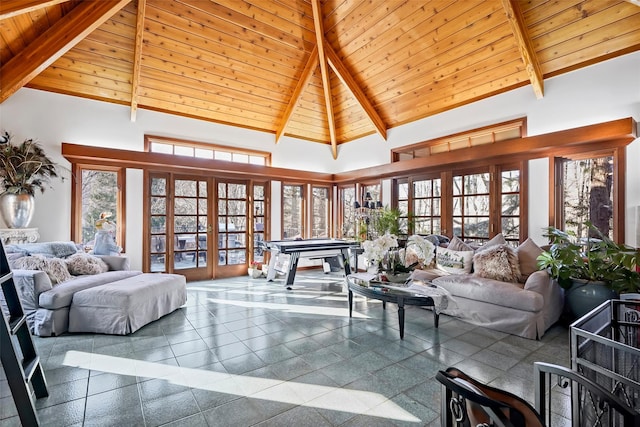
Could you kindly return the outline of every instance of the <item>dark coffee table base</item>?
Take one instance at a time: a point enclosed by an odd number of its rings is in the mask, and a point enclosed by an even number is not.
[[[398,305],[398,318],[399,322],[400,338],[404,339],[405,308],[404,310],[405,303],[407,305],[434,307],[433,298],[426,296],[414,296],[409,294],[395,293],[386,293],[375,290],[353,283],[347,278],[348,288],[349,316],[352,317],[353,297],[354,292],[362,296],[382,301],[383,309],[386,309],[386,302],[391,302]],[[434,326],[438,329],[439,321],[439,314],[433,308]]]

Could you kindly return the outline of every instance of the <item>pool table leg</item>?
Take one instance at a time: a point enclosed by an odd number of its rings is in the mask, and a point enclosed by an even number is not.
[[[290,257],[289,265],[285,281],[285,286],[287,290],[291,290],[295,277],[297,267],[300,254],[299,252],[291,252]]]
[[[352,315],[353,295],[353,293],[349,288],[348,293],[349,312],[349,316],[351,319]]]

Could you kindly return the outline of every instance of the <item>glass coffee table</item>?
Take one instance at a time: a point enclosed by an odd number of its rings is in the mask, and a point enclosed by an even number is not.
[[[433,308],[434,326],[438,329],[440,308],[446,308],[447,303],[446,296],[446,291],[432,285],[420,286],[419,293],[410,287],[400,289],[397,284],[389,282],[381,282],[369,279],[367,274],[355,274],[347,276],[349,311],[349,316],[352,317],[353,297],[354,293],[365,297],[382,301],[383,309],[386,309],[386,302],[397,304],[398,308],[398,315],[400,334],[400,338],[404,339],[404,334],[405,306],[424,306]]]

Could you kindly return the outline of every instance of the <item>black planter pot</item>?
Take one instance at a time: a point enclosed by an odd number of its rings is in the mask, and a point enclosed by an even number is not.
[[[597,281],[590,281],[578,279],[573,279],[573,285],[565,293],[565,301],[569,308],[575,319],[580,318],[604,302],[611,299],[615,299],[619,297],[618,293],[612,290],[606,286],[605,282]]]

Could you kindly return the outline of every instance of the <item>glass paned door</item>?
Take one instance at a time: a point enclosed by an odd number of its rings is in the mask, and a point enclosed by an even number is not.
[[[201,179],[175,178],[173,188],[173,244],[174,248],[173,265],[174,271],[190,269],[200,269],[206,273],[207,267],[207,258],[208,234],[210,230],[208,223],[208,179]]]
[[[260,246],[260,241],[265,241],[266,226],[266,211],[267,207],[266,202],[266,185],[262,183],[257,184],[253,184],[253,207],[254,211],[253,222],[253,261],[257,263],[264,263],[264,251]]]
[[[223,266],[247,264],[247,244],[248,200],[247,183],[227,182],[218,181],[217,186],[217,206],[218,228],[218,265]]]
[[[166,176],[155,175],[151,175],[149,182],[150,198],[149,202],[150,206],[150,243],[149,250],[150,272],[167,272],[168,249],[166,244],[167,240],[167,208],[168,204],[167,189],[168,180]]]

